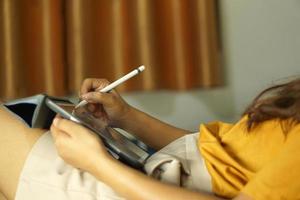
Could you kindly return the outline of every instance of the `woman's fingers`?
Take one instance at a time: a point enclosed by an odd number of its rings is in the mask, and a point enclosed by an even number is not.
[[[60,118],[55,118],[53,121],[53,125],[55,129],[54,130],[55,132],[57,128],[59,130],[56,134],[63,132],[68,135],[72,137],[76,137],[77,135],[82,133],[86,131],[85,128],[78,124],[69,120],[64,119]]]
[[[52,125],[51,124],[50,131],[53,137],[53,138],[55,142],[58,135],[58,129],[56,128]]]
[[[87,105],[87,107],[88,111],[92,112],[92,113],[96,111],[97,107],[97,104],[91,104],[91,103]]]
[[[69,137],[71,136],[66,133],[57,128],[56,128],[53,124],[50,128],[51,133],[53,137],[55,143],[59,140],[63,138],[71,138]]]
[[[109,85],[109,81],[105,79],[98,79],[92,78],[88,78],[84,80],[81,87],[80,94],[81,95],[85,94],[91,91],[93,91],[99,88],[103,88],[108,85]]]
[[[90,92],[82,96],[82,98],[90,103],[95,103],[107,105],[111,104],[113,96],[112,95],[108,93],[94,92]]]

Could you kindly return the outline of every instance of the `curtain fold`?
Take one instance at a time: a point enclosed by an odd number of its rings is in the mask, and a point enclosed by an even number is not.
[[[222,75],[220,65],[220,53],[215,0],[81,0],[0,0],[0,97],[8,99],[40,93],[59,96],[77,93],[83,80],[88,77],[104,78],[113,81],[142,64],[146,66],[145,72],[118,87],[118,91],[127,91],[165,89],[182,90],[203,87],[207,88],[222,85]]]

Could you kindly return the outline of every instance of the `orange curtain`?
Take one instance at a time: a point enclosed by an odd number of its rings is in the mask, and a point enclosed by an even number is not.
[[[222,83],[219,56],[220,52],[218,36],[216,13],[216,0],[60,0],[0,0],[0,97],[8,99],[40,93],[59,96],[73,94],[78,91],[83,79],[89,77],[105,78],[112,82],[142,64],[146,66],[145,72],[118,87],[118,91],[148,90],[161,89],[184,90],[199,87],[208,87],[217,86]]]

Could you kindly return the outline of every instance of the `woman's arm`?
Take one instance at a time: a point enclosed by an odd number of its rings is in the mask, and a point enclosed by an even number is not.
[[[115,90],[108,93],[92,92],[97,88],[103,88],[110,83],[106,80],[102,79],[87,79],[83,82],[81,90],[82,98],[86,100],[90,103],[94,104],[94,106],[91,110],[95,112],[104,111],[101,115],[97,114],[100,116],[105,117],[106,121],[112,126],[116,127],[121,128],[135,135],[144,142],[155,149],[159,149],[165,146],[174,140],[190,132],[188,131],[174,127],[154,118],[147,114],[141,111],[134,108],[126,103]],[[98,106],[98,109],[95,108]]]
[[[141,111],[131,107],[129,112],[127,114],[126,120],[122,121],[121,128],[129,132],[129,133],[133,133],[140,139],[147,144],[156,149],[160,149],[173,141],[178,138],[186,134],[190,133],[189,131],[174,127],[155,118]]]
[[[51,127],[51,131],[59,154],[66,162],[76,167],[93,174],[96,178],[110,186],[112,188],[122,196],[129,200],[135,200],[133,199],[141,200],[166,199],[179,200],[186,199],[191,200],[195,199],[200,200],[213,200],[220,199],[215,196],[193,191],[167,184],[162,183],[135,170],[124,165],[110,156],[104,147],[101,141],[97,135],[85,128],[68,120],[62,119],[56,119]],[[240,194],[237,198],[240,200],[252,200]]]
[[[113,188],[117,192],[124,197],[129,200],[151,200],[155,199],[166,200],[172,199],[173,200],[219,200],[223,199],[213,195],[194,191],[168,184],[163,183],[144,174],[118,162],[117,160],[113,159],[101,160],[99,156],[97,161],[96,159],[91,172],[94,176],[108,185]],[[254,200],[247,195],[241,193],[232,200]]]
[[[98,157],[95,161],[91,172],[95,177],[108,185],[114,189],[118,193],[123,197],[130,200],[144,200],[163,199],[182,200],[186,199],[191,200],[213,200],[220,199],[212,195],[209,195],[202,193],[192,191],[168,184],[162,183],[131,168],[130,168],[111,158],[110,159]]]

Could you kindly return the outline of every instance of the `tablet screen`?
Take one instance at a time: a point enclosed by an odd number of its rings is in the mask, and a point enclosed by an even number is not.
[[[69,113],[71,114],[73,111],[75,107],[75,105],[70,103],[68,103],[57,101],[58,102],[54,102]]]
[[[89,128],[103,138],[105,143],[109,146],[109,150],[113,149],[113,153],[115,153],[119,156],[121,152],[121,154],[127,158],[129,158],[125,160],[130,160],[131,165],[140,165],[145,162],[145,161],[149,156],[148,152],[147,152],[137,144],[133,143],[130,139],[113,128],[108,126],[106,121],[94,115],[90,112],[86,106],[79,107],[74,111],[75,106],[74,104],[63,101],[56,100],[52,100],[53,103],[48,105],[53,108],[56,107],[55,111],[60,114],[64,117],[71,120],[81,124]]]
[[[70,115],[74,116],[85,125],[91,128],[107,140],[107,142],[111,143],[112,142],[116,145],[118,146],[119,150],[124,151],[126,151],[125,147],[133,153],[134,153],[139,157],[143,159],[145,159],[148,155],[148,153],[147,153],[135,144],[133,143],[127,138],[124,135],[110,127],[108,127],[107,123],[102,119],[104,118],[97,117],[91,112],[88,110],[87,106],[84,106],[77,108],[74,111],[75,105],[73,104],[59,101],[55,101],[56,106],[57,105],[64,110]]]
[[[96,117],[92,112],[88,110],[86,106],[83,106],[75,109],[75,105],[70,103],[60,102],[55,102],[56,104],[66,111],[71,115],[74,116],[84,123],[86,125],[101,132],[103,136],[105,133],[105,136],[111,138],[111,135],[106,133],[105,131],[104,131],[108,124],[99,117]]]

